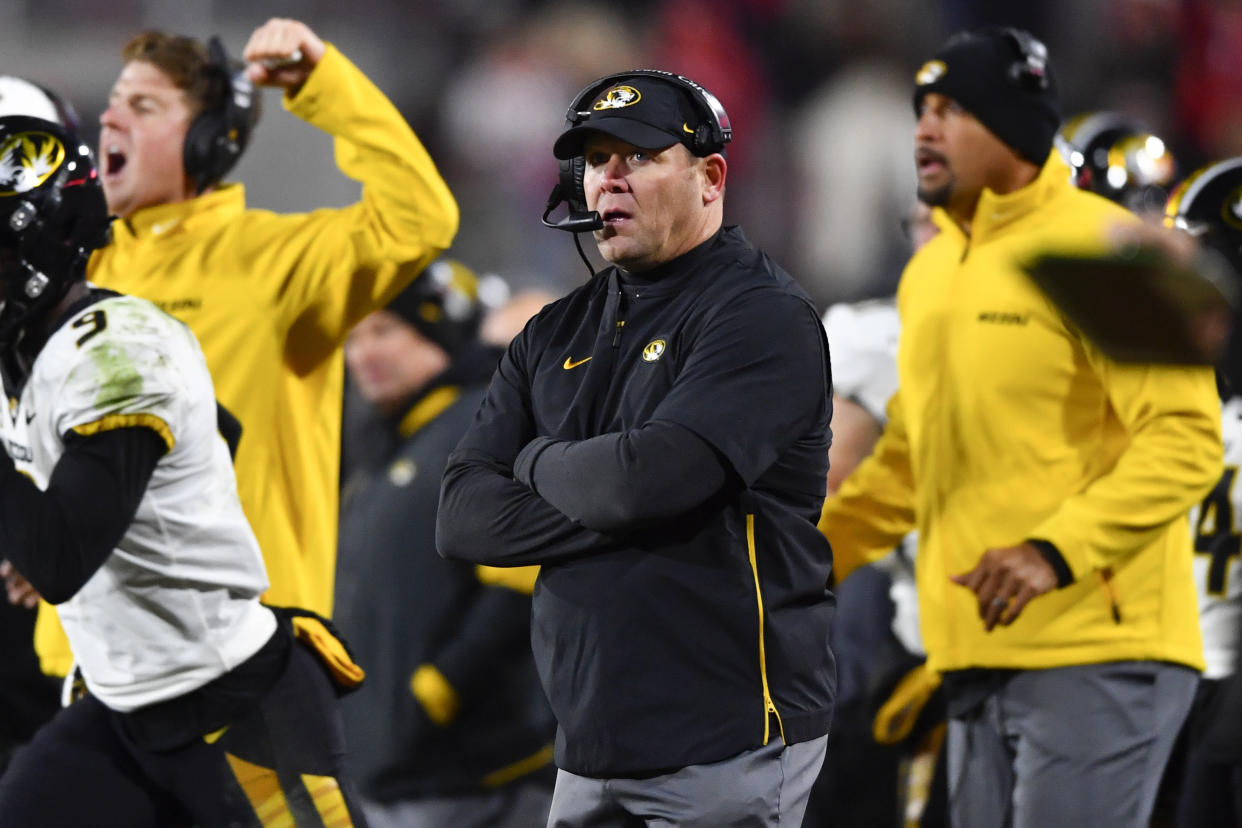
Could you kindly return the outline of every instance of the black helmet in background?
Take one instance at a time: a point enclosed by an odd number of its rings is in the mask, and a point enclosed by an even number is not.
[[[1164,225],[1187,232],[1198,239],[1204,251],[1200,256],[1199,270],[1215,282],[1226,296],[1237,297],[1242,291],[1242,157],[1234,157],[1205,166],[1188,176],[1170,195],[1165,208]],[[1234,317],[1218,365],[1222,399],[1242,391],[1242,314],[1235,301]]]
[[[1165,141],[1154,134],[1138,120],[1120,113],[1101,111],[1075,115],[1063,124],[1053,142],[1072,171],[1073,182],[1077,188],[1097,193],[1138,213],[1162,210],[1177,173],[1177,162]]]
[[[1242,275],[1242,157],[1236,157],[1208,165],[1192,173],[1170,194],[1165,209],[1165,224],[1185,231],[1196,237],[1205,246],[1223,255],[1237,272]]]

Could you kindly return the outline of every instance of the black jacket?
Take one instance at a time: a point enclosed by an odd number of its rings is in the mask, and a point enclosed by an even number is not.
[[[389,801],[474,791],[494,786],[517,774],[507,771],[520,762],[527,771],[548,763],[554,723],[538,682],[529,645],[530,595],[485,583],[475,565],[441,559],[434,551],[434,528],[439,486],[446,458],[471,421],[485,390],[481,383],[457,386],[461,365],[432,383],[389,425],[396,442],[380,463],[358,470],[345,488],[341,518],[334,619],[368,675],[361,688],[341,701],[350,750],[348,759],[364,796]],[[420,665],[433,664],[457,693],[462,704],[455,718],[444,727],[433,723],[411,689],[411,677]]]
[[[450,458],[443,485],[437,541],[446,557],[505,565],[544,563],[535,592],[532,640],[540,675],[559,724],[556,753],[558,767],[586,776],[635,776],[724,759],[783,734],[787,744],[818,737],[828,730],[835,680],[827,639],[834,600],[825,588],[832,556],[816,525],[825,492],[832,391],[827,345],[815,308],[796,283],[731,227],[681,257],[639,277],[610,268],[536,316],[507,350],[474,424]]]

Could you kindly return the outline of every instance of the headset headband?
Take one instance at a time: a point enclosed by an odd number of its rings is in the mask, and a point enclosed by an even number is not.
[[[1047,67],[1048,57],[1046,45],[1026,31],[1011,27],[1001,27],[994,29],[1013,46],[1021,59],[1010,68],[1010,78],[1020,85],[1029,85],[1041,90],[1046,89],[1048,85]]]
[[[658,69],[637,69],[605,76],[594,81],[582,89],[574,99],[566,113],[566,127],[576,126],[588,120],[592,114],[590,107],[592,100],[609,87],[623,80],[636,77],[646,77],[664,81],[684,90],[705,117],[705,123],[709,131],[705,148],[707,154],[720,150],[731,141],[733,132],[730,119],[724,107],[714,95],[698,83],[684,76]]]

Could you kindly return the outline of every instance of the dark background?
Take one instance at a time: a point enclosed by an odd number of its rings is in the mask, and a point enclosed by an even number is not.
[[[729,154],[727,216],[794,274],[821,304],[890,292],[908,252],[899,226],[913,199],[911,78],[948,32],[993,22],[1026,27],[1046,42],[1062,91],[1063,115],[1107,107],[1138,115],[1173,148],[1183,174],[1206,162],[1242,152],[1242,6],[1241,0],[1054,0],[1018,3],[959,0],[656,0],[629,3],[541,2],[534,0],[354,0],[159,2],[155,0],[6,0],[0,7],[0,72],[28,77],[68,95],[83,116],[90,139],[120,65],[119,48],[129,36],[147,27],[204,37],[218,32],[232,53],[239,54],[251,30],[271,16],[296,16],[344,51],[392,97],[430,148],[462,206],[463,223],[453,255],[482,272],[497,272],[520,287],[571,288],[586,276],[568,235],[542,229],[537,218],[556,175],[550,147],[571,97],[592,78],[627,68],[654,66],[689,75],[711,89],[729,110],[736,132]],[[335,171],[329,139],[281,110],[276,93],[268,91],[264,121],[233,177],[246,183],[251,204],[286,211],[350,203],[358,188]]]

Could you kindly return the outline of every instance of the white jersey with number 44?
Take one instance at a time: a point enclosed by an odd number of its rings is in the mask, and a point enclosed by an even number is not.
[[[1199,598],[1200,617],[1204,640],[1206,664],[1205,678],[1218,679],[1235,672],[1242,621],[1242,487],[1238,482],[1239,469],[1242,465],[1242,398],[1233,397],[1222,405],[1222,433],[1224,445],[1224,472],[1216,486],[1190,514],[1190,524],[1194,537],[1194,569]]]

